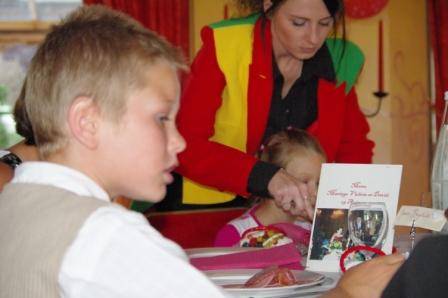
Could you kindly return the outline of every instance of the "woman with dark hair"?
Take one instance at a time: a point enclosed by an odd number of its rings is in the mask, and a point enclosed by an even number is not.
[[[316,188],[293,177],[280,167],[258,160],[255,156],[261,145],[270,135],[290,127],[305,129],[318,139],[325,151],[329,162],[371,163],[373,144],[367,137],[369,126],[359,107],[354,85],[363,64],[363,55],[357,46],[345,40],[345,29],[342,0],[248,0],[239,2],[240,6],[251,14],[245,18],[225,20],[205,27],[201,32],[203,45],[191,66],[191,72],[185,86],[178,118],[179,129],[187,141],[187,148],[180,156],[179,173],[184,176],[182,190],[183,204],[216,204],[230,201],[238,194],[246,197],[250,195],[273,197],[279,207],[296,215],[312,219]],[[332,36],[338,24],[342,25],[342,40]]]
[[[22,87],[21,92],[15,104],[13,112],[14,119],[16,123],[16,132],[24,138],[24,140],[5,150],[0,150],[0,190],[2,190],[4,185],[12,179],[14,174],[14,170],[18,165],[24,161],[33,161],[38,159],[38,155],[34,139],[33,131],[26,112],[24,100],[25,98],[25,82]]]

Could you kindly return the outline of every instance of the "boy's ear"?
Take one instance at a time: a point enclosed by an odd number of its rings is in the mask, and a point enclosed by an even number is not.
[[[73,137],[79,142],[85,146],[90,149],[95,149],[98,144],[98,136],[100,117],[100,111],[98,105],[90,97],[84,96],[80,96],[75,99],[70,106],[68,112],[68,122],[69,128]]]

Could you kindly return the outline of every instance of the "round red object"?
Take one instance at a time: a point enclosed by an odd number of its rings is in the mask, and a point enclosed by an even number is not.
[[[351,253],[359,251],[368,251],[372,252],[377,255],[382,256],[386,255],[385,254],[382,250],[377,248],[365,245],[358,245],[347,249],[344,252],[341,256],[339,262],[340,267],[343,274],[346,270],[345,264],[345,260]]]
[[[358,18],[356,19],[366,18],[370,17],[380,12],[387,4],[389,0],[344,0],[345,6],[345,11],[347,16],[351,18]]]

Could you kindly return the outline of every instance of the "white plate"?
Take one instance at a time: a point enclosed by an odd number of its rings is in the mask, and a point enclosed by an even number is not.
[[[307,271],[291,270],[295,275],[296,279],[304,282],[290,286],[286,286],[263,288],[226,288],[225,285],[243,285],[246,281],[261,269],[239,269],[237,270],[216,270],[204,271],[205,274],[216,284],[223,287],[228,292],[241,297],[280,297],[287,296],[291,294],[299,294],[298,290],[306,288],[311,290],[308,292],[318,292],[318,289],[314,289],[314,286],[324,283],[325,279],[325,275],[318,273]]]
[[[245,252],[263,249],[263,248],[240,247],[239,247],[209,247],[205,248],[197,248],[187,249],[185,250],[187,254],[190,259],[192,258],[209,257],[222,255],[236,253]]]

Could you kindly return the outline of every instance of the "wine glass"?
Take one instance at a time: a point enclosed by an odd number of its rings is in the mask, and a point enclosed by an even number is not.
[[[349,236],[354,245],[365,245],[381,249],[384,243],[388,229],[388,213],[384,202],[353,202],[350,207],[348,213],[348,220]]]

